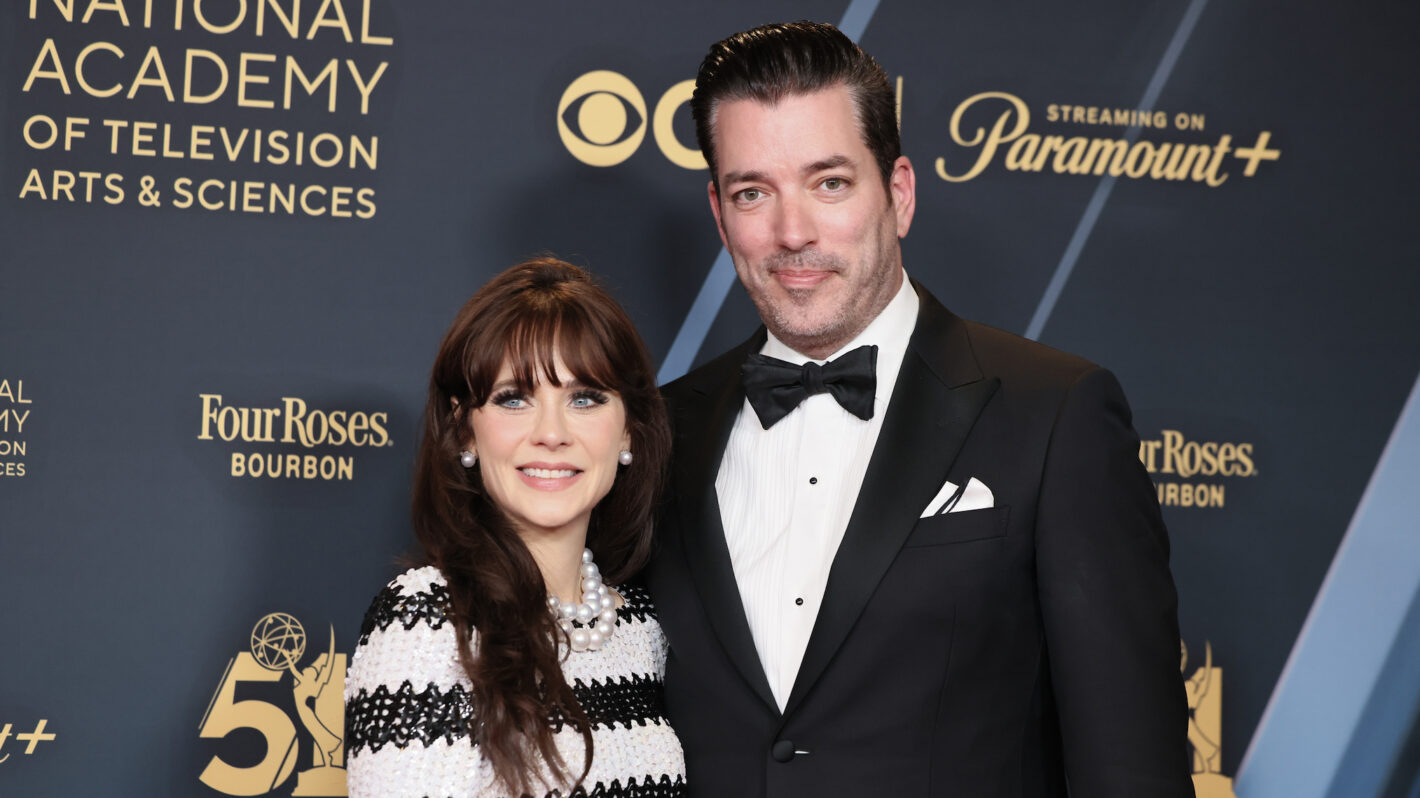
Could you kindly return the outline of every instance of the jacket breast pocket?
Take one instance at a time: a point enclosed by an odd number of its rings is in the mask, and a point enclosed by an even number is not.
[[[1006,535],[1010,507],[1002,506],[927,517],[920,519],[904,543],[904,548],[954,544],[1002,537]]]

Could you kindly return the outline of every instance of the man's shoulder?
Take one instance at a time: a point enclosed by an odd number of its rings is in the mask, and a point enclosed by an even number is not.
[[[939,370],[952,372],[940,375],[951,385],[975,377],[990,379],[996,378],[1008,385],[1029,386],[1069,385],[1086,372],[1099,369],[1098,365],[1082,357],[1024,337],[1015,333],[955,315],[923,288],[919,293],[922,305],[913,344],[929,363],[934,363]]]
[[[1099,368],[1097,364],[1083,357],[980,322],[962,320],[967,334],[983,368],[1000,376],[1034,375],[1042,379],[1058,378],[1072,380],[1084,372]]]
[[[706,395],[723,386],[737,374],[749,351],[757,349],[756,340],[762,346],[762,329],[742,343],[722,353],[678,378],[661,386],[661,393],[672,408],[694,401],[694,397]]]

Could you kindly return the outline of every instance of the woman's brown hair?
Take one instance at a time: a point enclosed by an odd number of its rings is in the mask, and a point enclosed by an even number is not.
[[[529,792],[541,777],[538,756],[549,765],[553,778],[565,780],[571,773],[554,746],[554,724],[568,724],[582,733],[586,756],[577,784],[587,775],[593,753],[591,723],[562,675],[557,640],[566,638],[547,608],[547,590],[537,564],[509,520],[484,489],[479,468],[463,468],[458,456],[472,436],[468,412],[486,403],[505,361],[521,389],[531,391],[543,380],[557,386],[556,359],[583,384],[619,394],[624,404],[634,462],[621,468],[610,491],[593,510],[586,540],[608,584],[620,583],[643,567],[651,548],[653,513],[666,473],[670,444],[668,423],[645,347],[626,312],[581,269],[553,258],[539,258],[515,266],[493,278],[462,307],[444,338],[433,366],[414,481],[413,524],[428,561],[439,568],[448,583],[461,664],[471,683],[475,725],[469,735],[514,796]],[[477,651],[469,646],[476,629]]]

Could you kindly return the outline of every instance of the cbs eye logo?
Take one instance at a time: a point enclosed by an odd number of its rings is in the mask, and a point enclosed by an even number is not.
[[[641,93],[631,81],[621,74],[604,69],[582,74],[568,86],[560,99],[557,112],[558,130],[563,144],[574,157],[588,165],[602,167],[617,165],[631,156],[644,140],[648,121],[647,106]],[[674,85],[661,96],[650,118],[650,124],[656,144],[668,160],[685,169],[707,169],[707,163],[699,150],[682,145],[675,135],[672,124],[676,111],[692,97],[694,80],[686,80]]]

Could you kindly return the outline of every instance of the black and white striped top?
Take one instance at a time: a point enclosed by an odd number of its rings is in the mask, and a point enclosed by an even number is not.
[[[436,567],[409,570],[391,582],[375,599],[365,617],[345,684],[347,768],[350,798],[412,796],[436,798],[502,796],[488,762],[468,738],[474,714],[469,684],[458,659],[455,632],[448,618],[449,592]],[[616,587],[626,602],[617,612],[616,631],[600,650],[572,653],[563,661],[563,672],[582,708],[593,722],[594,756],[588,777],[572,795],[596,798],[656,798],[685,795],[683,749],[665,718],[662,679],[667,644],[646,591],[637,587]],[[570,770],[580,772],[585,752],[581,734],[554,721],[555,742]],[[548,797],[569,795],[565,786],[548,788]]]

